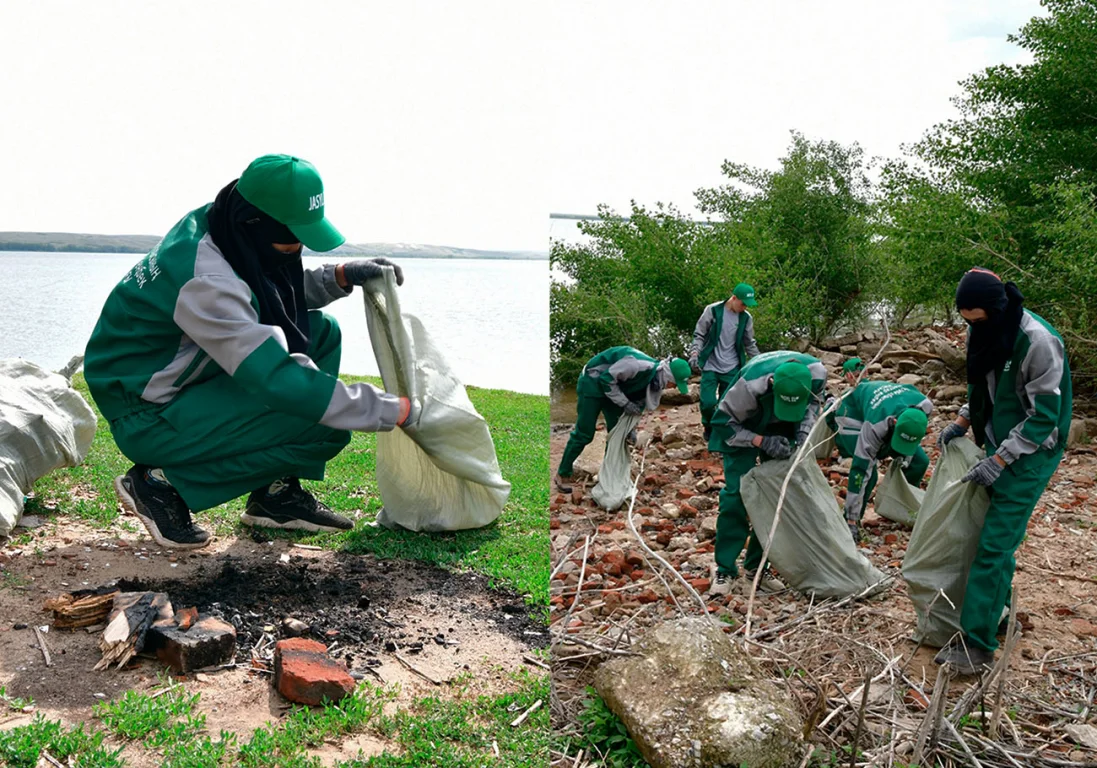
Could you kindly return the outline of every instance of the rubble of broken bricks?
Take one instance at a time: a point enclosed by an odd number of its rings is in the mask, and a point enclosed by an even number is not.
[[[908,640],[916,619],[899,572],[910,530],[866,512],[864,554],[890,578],[891,588],[874,601],[816,601],[792,591],[755,595],[750,638],[744,635],[750,582],[740,577],[727,597],[706,595],[714,574],[713,554],[719,494],[724,482],[721,456],[706,451],[697,414],[697,384],[688,395],[666,392],[660,412],[645,417],[633,456],[634,471],[644,462],[632,515],[638,534],[702,596],[709,614],[753,650],[764,666],[788,685],[809,724],[805,736],[823,748],[848,749],[855,732],[866,755],[908,760],[915,747],[928,760],[927,735],[931,731],[933,754],[946,765],[966,756],[959,744],[980,752],[982,765],[1046,764],[1021,758],[1040,753],[1054,766],[1082,765],[1097,758],[1097,728],[1088,740],[1081,737],[1097,714],[1097,581],[1092,553],[1097,549],[1097,506],[1091,500],[1097,468],[1097,451],[1087,444],[1097,433],[1096,414],[1080,412],[1077,400],[1068,453],[1038,504],[1017,562],[1023,636],[996,698],[1009,701],[1007,745],[998,744],[984,732],[952,739],[941,729],[965,730],[961,722],[985,728],[979,707],[989,705],[987,689],[973,705],[970,685],[947,689],[954,707],[942,724],[944,706],[937,707],[935,727],[924,728],[934,683],[908,667],[918,648]],[[697,601],[640,546],[628,525],[629,505],[611,514],[599,508],[588,495],[597,478],[578,469],[572,494],[554,493],[550,500],[552,555],[550,614],[553,648],[553,722],[558,729],[575,722],[597,663],[627,651],[645,629],[686,612],[699,613]],[[897,332],[866,376],[916,385],[936,403],[925,448],[935,462],[934,438],[964,403],[962,329],[938,327]],[[869,332],[824,342],[823,349],[803,347],[827,365],[830,392],[844,391],[840,365],[851,355],[870,361],[880,350],[883,333]],[[850,464],[834,456],[819,461],[840,503],[844,497]],[[1029,577],[1053,583],[1051,602],[1027,600],[1021,586]],[[875,687],[862,715],[850,697],[861,692],[867,674]],[[555,755],[554,764],[573,764],[576,755]],[[566,440],[566,429],[555,427],[554,441]]]

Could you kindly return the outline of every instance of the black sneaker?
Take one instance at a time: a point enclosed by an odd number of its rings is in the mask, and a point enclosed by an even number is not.
[[[298,478],[285,478],[253,492],[249,497],[245,513],[241,517],[241,523],[255,526],[316,532],[321,531],[335,532],[353,529],[354,525],[352,521],[335,513],[311,494],[304,490]]]
[[[134,465],[125,475],[115,478],[114,487],[124,507],[140,519],[154,540],[165,548],[190,549],[203,547],[209,542],[209,534],[193,523],[189,509],[177,491],[161,477],[157,477],[156,470]]]
[[[994,653],[969,645],[961,638],[956,638],[938,652],[933,661],[938,664],[950,664],[955,675],[970,676],[980,674],[994,664]]]

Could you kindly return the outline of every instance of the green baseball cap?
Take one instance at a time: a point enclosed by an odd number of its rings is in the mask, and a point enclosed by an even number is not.
[[[854,357],[845,361],[842,366],[843,373],[856,373],[865,367],[862,359],[858,357]]]
[[[738,298],[748,307],[755,307],[757,303],[754,290],[752,286],[746,283],[739,283],[733,290],[733,296]]]
[[[687,361],[681,358],[673,358],[670,363],[670,370],[674,378],[679,391],[683,394],[688,394],[688,380],[691,374],[691,367]]]
[[[789,361],[780,365],[773,373],[774,414],[780,421],[799,422],[804,419],[811,395],[812,374],[804,363],[796,361]]]
[[[915,407],[911,407],[904,410],[897,418],[890,444],[892,450],[900,455],[909,456],[916,452],[927,432],[928,422],[928,417],[924,411]]]
[[[253,161],[242,174],[237,184],[237,189],[245,200],[291,230],[307,248],[318,252],[329,251],[343,244],[346,240],[324,216],[324,189],[319,173],[312,164],[299,158],[278,154],[261,156]]]

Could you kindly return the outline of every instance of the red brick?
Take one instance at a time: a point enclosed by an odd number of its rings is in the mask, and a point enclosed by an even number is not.
[[[659,601],[659,597],[652,589],[646,589],[634,598],[640,603],[651,603]]]
[[[695,493],[693,490],[684,488],[679,488],[676,495],[678,499],[688,499],[695,495]]]
[[[707,591],[711,584],[711,580],[707,578],[697,578],[689,580],[689,582],[699,593],[703,593]]]
[[[628,564],[634,567],[640,567],[644,565],[644,558],[638,551],[630,550],[626,555],[625,559]]]
[[[274,685],[286,699],[294,702],[312,705],[320,704],[326,698],[333,702],[338,701],[353,692],[356,683],[345,667],[335,662],[326,655],[327,648],[322,643],[304,638],[292,638],[279,641],[275,646],[274,661]]]
[[[643,579],[645,575],[644,571],[640,569],[635,569],[630,574],[630,578],[635,582],[639,581]]]
[[[601,560],[606,563],[615,563],[622,566],[626,561],[626,557],[624,553],[615,549],[605,552]]]
[[[581,488],[577,487],[573,487],[571,495],[571,500],[573,504],[580,504],[583,498],[583,492]]]
[[[612,533],[615,529],[611,524],[602,524],[597,527],[597,530],[599,533],[606,534]]]
[[[893,544],[898,542],[898,535],[893,533],[889,533],[884,535],[884,542],[887,544]]]
[[[691,505],[683,502],[679,505],[680,517],[691,518],[696,517],[698,513],[697,509]]]
[[[672,538],[672,534],[668,531],[661,531],[656,535],[655,540],[660,544],[664,546],[668,545]]]

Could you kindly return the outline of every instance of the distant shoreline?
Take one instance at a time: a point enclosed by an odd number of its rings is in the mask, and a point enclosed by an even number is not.
[[[104,235],[64,233],[0,232],[0,252],[69,253],[108,253],[141,254],[148,253],[160,241],[160,237],[145,235]],[[548,252],[526,251],[497,251],[433,245],[394,243],[369,243],[365,244],[347,244],[323,255],[351,257],[384,257],[404,259],[472,259],[538,261],[549,259]],[[306,250],[305,255],[315,255],[310,251]]]

